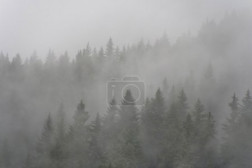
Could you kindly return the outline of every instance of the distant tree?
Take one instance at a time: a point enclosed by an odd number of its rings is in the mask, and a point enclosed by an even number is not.
[[[178,105],[177,109],[178,107],[179,119],[182,124],[183,123],[186,117],[187,113],[188,106],[187,103],[187,97],[183,89],[180,91],[179,97],[178,95],[177,107]]]
[[[111,158],[112,165],[116,167],[127,168],[136,168],[142,165],[142,156],[143,158],[139,137],[139,124],[137,112],[137,108],[135,106],[134,99],[130,91],[131,90],[127,90],[125,94],[124,98],[120,107],[120,118],[119,123],[120,131],[117,136],[117,143],[115,143],[115,147],[113,152],[114,154],[114,158]]]
[[[119,58],[121,53],[120,52],[120,48],[117,46],[115,49],[114,56],[115,54],[116,59],[118,59]]]
[[[240,111],[238,99],[235,94],[232,97],[232,102],[229,103],[229,106],[231,109],[230,117],[228,118],[226,122],[223,126],[223,128],[226,134],[225,137],[228,138],[235,138],[233,137],[234,131],[235,130],[237,129],[240,115],[239,116]]]
[[[52,160],[51,153],[53,147],[54,141],[54,129],[50,113],[49,114],[45,122],[43,130],[40,138],[38,142],[36,151],[36,155],[34,160],[38,168],[39,167],[51,167],[53,164]]]
[[[159,161],[160,159],[159,167],[163,168],[168,167],[175,167],[179,165],[176,163],[180,162],[179,156],[180,154],[182,130],[181,129],[182,125],[180,123],[178,109],[176,104],[175,102],[170,105],[168,112],[165,117],[165,121],[164,126],[165,124],[165,129],[163,141],[161,150],[162,149],[160,154],[159,155]]]
[[[88,43],[85,49],[84,51],[83,49],[83,52],[86,57],[90,57],[91,55],[91,47],[90,47],[89,43]]]
[[[76,167],[89,167],[88,162],[89,164],[89,159],[88,155],[89,151],[89,145],[90,141],[89,128],[86,122],[89,118],[89,114],[85,109],[85,105],[82,100],[81,100],[77,107],[77,109],[74,115],[74,122],[71,127],[70,131],[68,134],[69,144],[68,142],[69,155],[67,165],[75,168]]]
[[[69,78],[71,73],[70,72],[70,60],[67,52],[67,50],[64,54],[59,57],[58,64],[58,73],[61,80],[65,82],[64,80],[70,79]]]
[[[46,58],[45,66],[48,68],[49,68],[49,69],[54,67],[56,62],[56,57],[54,51],[50,49]]]
[[[212,143],[215,136],[215,122],[211,113],[206,113],[204,109],[204,107],[200,100],[198,99],[195,105],[193,113],[194,119],[194,131],[195,133],[192,145],[193,149],[192,148],[194,158],[193,159],[194,164],[193,162],[194,167],[207,167],[209,168],[214,167],[217,165],[217,161],[216,156],[217,155],[216,151],[214,147],[216,144]]]
[[[169,87],[168,83],[167,78],[164,78],[163,82],[162,83],[162,91],[164,94],[165,99],[166,98],[167,101],[169,92]]]
[[[115,99],[112,99],[110,103],[108,108],[107,113],[104,118],[104,124],[103,126],[106,131],[111,131],[111,128],[112,130],[114,126],[116,121],[116,118],[118,114],[119,110]]]
[[[51,156],[54,164],[56,168],[62,168],[65,163],[67,155],[66,140],[66,122],[65,113],[64,109],[63,104],[61,104],[58,111],[56,119],[56,123],[55,138],[51,153]]]
[[[142,121],[143,133],[144,139],[143,137],[143,142],[145,146],[149,147],[143,148],[146,156],[146,164],[150,166],[151,165],[157,165],[158,160],[157,156],[161,153],[161,149],[163,148],[164,134],[165,129],[164,126],[165,108],[164,99],[162,93],[160,89],[158,89],[155,94],[155,98],[150,101],[147,99],[145,106],[142,113]]]
[[[89,154],[88,156],[89,160],[89,164],[88,164],[90,168],[97,168],[100,166],[105,164],[105,157],[103,149],[100,140],[101,142],[101,127],[102,129],[101,121],[99,113],[98,112],[95,120],[94,120],[90,126],[89,130],[91,138],[89,144]]]
[[[63,140],[65,138],[66,134],[66,118],[64,109],[64,105],[61,103],[58,111],[56,119],[57,119],[57,126],[56,130],[57,128],[56,133],[57,137],[59,137],[59,139]]]
[[[114,45],[111,37],[107,43],[106,47],[106,51],[105,55],[108,57],[110,57],[114,56]]]
[[[98,55],[97,50],[98,49],[94,48],[92,53],[92,57],[96,59],[97,59]]]

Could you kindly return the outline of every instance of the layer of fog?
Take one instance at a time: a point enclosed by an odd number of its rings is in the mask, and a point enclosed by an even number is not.
[[[45,58],[49,49],[53,49],[58,55],[62,53],[66,50],[72,55],[76,54],[76,51],[89,42],[92,46],[99,47],[106,43],[107,39],[111,36],[118,45],[130,44],[142,38],[150,42],[165,32],[169,35],[170,42],[175,42],[178,36],[186,32],[190,32],[195,35],[200,28],[202,23],[208,19],[221,20],[227,11],[238,10],[236,11],[250,10],[252,5],[250,0],[239,1],[235,0],[230,1],[222,0],[167,0],[142,0],[138,1],[130,0],[125,1],[119,0],[101,1],[103,0],[87,1],[75,0],[70,2],[66,0],[43,1],[21,0],[0,0],[0,50],[12,56],[19,52],[23,58],[28,58],[35,49],[40,57]]]

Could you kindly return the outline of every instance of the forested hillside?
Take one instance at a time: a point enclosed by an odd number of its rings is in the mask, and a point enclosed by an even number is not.
[[[196,34],[185,33],[172,44],[169,40],[169,34],[165,33],[153,43],[142,39],[137,43],[123,46],[117,45],[111,37],[103,48],[95,48],[88,43],[74,55],[69,55],[67,51],[61,55],[55,55],[51,48],[45,60],[35,52],[30,56],[10,56],[4,51],[0,53],[0,168],[7,168],[62,168],[66,167],[79,168],[215,168],[252,168],[251,158],[252,154],[252,98],[249,90],[252,86],[251,69],[252,59],[251,40],[252,20],[246,13],[229,13],[218,22],[209,20],[205,22]],[[134,90],[120,90],[123,95],[120,99],[109,96],[108,84],[113,80],[120,81],[123,86],[123,77],[137,77],[143,86],[141,98],[145,102],[137,104]]]

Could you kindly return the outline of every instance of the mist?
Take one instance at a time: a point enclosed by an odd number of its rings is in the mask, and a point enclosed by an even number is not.
[[[0,168],[14,168],[18,167],[31,168],[62,168],[66,167],[113,168],[232,168],[240,167],[250,168],[252,164],[250,157],[252,153],[252,98],[250,91],[252,84],[251,74],[252,56],[252,24],[251,1],[200,0],[159,0],[155,1],[147,0],[132,1],[113,0],[107,1],[95,0],[90,2],[77,0],[31,1],[0,0],[0,148]]]
[[[141,39],[152,42],[166,31],[171,42],[175,42],[180,35],[184,33],[189,33],[196,34],[203,22],[209,19],[220,20],[225,14],[234,10],[238,11],[251,10],[251,1],[247,0],[240,2],[236,0],[229,1],[223,0],[212,0],[214,1],[205,0],[201,1],[197,0],[184,1],[182,0],[178,1],[172,0],[167,1],[163,0],[151,1],[152,0],[126,1],[114,1],[116,0],[104,1],[99,0],[91,1],[85,1],[75,0],[70,2],[65,0],[44,1],[20,0],[22,1],[8,0],[0,0],[0,21],[1,26],[0,33],[1,40],[0,41],[1,50],[13,57],[16,53],[20,53],[23,58],[30,57],[35,50],[41,58],[45,58],[50,48],[58,55],[63,53],[67,50],[71,55],[75,55],[77,51],[88,43],[95,47],[101,47],[106,43],[109,37],[112,37],[114,41],[119,46],[131,44]]]

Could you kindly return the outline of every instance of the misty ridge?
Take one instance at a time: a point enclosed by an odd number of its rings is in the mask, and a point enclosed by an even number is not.
[[[94,48],[89,43],[75,55],[70,55],[66,52],[61,55],[56,55],[50,49],[45,60],[35,53],[25,59],[18,54],[10,59],[7,53],[0,52],[0,168],[62,168],[66,167],[77,168],[252,168],[252,96],[249,90],[252,86],[251,74],[252,70],[252,17],[245,12],[233,12],[225,15],[220,21],[208,20],[203,23],[196,35],[186,33],[182,35],[172,45],[169,39],[169,34],[165,33],[155,41],[151,42],[141,40],[133,44],[120,47],[114,43],[112,36],[103,48]],[[137,80],[123,81],[124,77],[137,77]],[[116,90],[107,87],[112,83]]]

